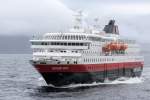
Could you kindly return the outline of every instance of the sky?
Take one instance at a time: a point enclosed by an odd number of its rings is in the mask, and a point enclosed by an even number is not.
[[[73,9],[74,11],[79,8],[83,10],[85,12],[86,16],[91,19],[95,17],[95,16],[99,18],[100,22],[100,24],[102,27],[107,24],[110,19],[114,19],[116,20],[116,24],[119,26],[120,34],[124,36],[134,38],[140,41],[141,42],[149,42],[150,44],[149,36],[150,38],[150,0],[63,0],[63,1],[68,7],[69,8]]]
[[[112,13],[115,14],[113,13],[122,14],[145,14],[150,13],[150,1],[148,0],[61,0],[65,2],[70,8],[74,9],[78,9],[80,8],[86,10],[91,13],[92,10],[93,13],[98,12],[96,13],[101,12],[101,14],[108,14]]]
[[[36,33],[43,33],[48,32],[59,31],[63,29],[62,27],[68,27],[71,19],[72,19],[72,14],[73,12],[63,4],[57,0],[0,0],[0,35],[2,34],[9,35],[20,34],[24,34],[28,35]]]
[[[117,24],[119,25],[120,33],[120,34],[134,38],[141,41],[150,42],[149,38],[150,36],[150,1],[148,0],[0,0],[0,35],[32,35],[38,33],[65,31],[72,26],[72,21],[73,17],[72,15],[78,10],[83,10],[84,13],[86,17],[85,20],[90,23],[91,23],[94,18],[97,17],[99,18],[100,24],[102,27],[106,24],[107,24],[110,19],[115,19]]]

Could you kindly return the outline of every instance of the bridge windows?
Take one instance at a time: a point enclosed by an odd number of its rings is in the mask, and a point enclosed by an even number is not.
[[[64,43],[60,43],[60,45],[64,45]]]
[[[68,43],[68,46],[71,46],[71,43]]]
[[[60,45],[60,43],[58,42],[56,42],[56,45]]]
[[[53,39],[60,40],[87,40],[87,37],[84,35],[79,35],[75,34],[77,35],[71,34],[51,34],[53,35],[49,35],[45,36],[45,39],[50,39],[55,40]]]
[[[72,43],[72,46],[75,46],[75,43]]]

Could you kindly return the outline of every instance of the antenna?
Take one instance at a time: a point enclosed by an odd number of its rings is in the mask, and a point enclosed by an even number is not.
[[[96,29],[98,29],[100,27],[99,24],[99,18],[97,17],[95,18],[94,19],[94,23],[93,27]]]
[[[83,13],[82,10],[79,10],[76,15],[73,16],[75,16],[75,20],[74,29],[81,29],[82,27],[82,17]]]
[[[82,33],[86,31],[85,30],[83,26],[83,14],[82,10],[78,10],[73,16],[74,16],[74,23],[73,28],[70,29],[70,32],[78,32]]]

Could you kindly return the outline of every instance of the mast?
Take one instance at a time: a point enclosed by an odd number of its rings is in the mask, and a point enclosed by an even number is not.
[[[82,27],[82,11],[79,11],[78,13],[74,15],[75,18],[74,22],[75,20],[74,25],[74,29],[81,29]]]
[[[100,27],[99,22],[99,18],[94,18],[94,26],[93,24],[94,29],[99,29]]]
[[[77,12],[74,16],[74,23],[73,28],[69,31],[74,32],[84,32],[83,23],[83,12],[81,10]]]

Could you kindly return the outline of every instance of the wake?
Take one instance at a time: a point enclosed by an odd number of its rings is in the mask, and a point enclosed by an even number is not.
[[[144,82],[144,78],[142,77],[138,77],[130,78],[122,77],[120,78],[119,78],[113,81],[111,81],[107,79],[102,83],[100,82],[96,82],[85,84],[72,84],[64,86],[57,87],[50,84],[51,85],[47,85],[50,87],[57,88],[73,88],[88,87],[92,87],[102,85],[109,85],[124,84],[138,84]],[[46,86],[46,83],[40,83],[39,86]],[[43,81],[43,79],[41,78],[39,78],[39,81]]]

